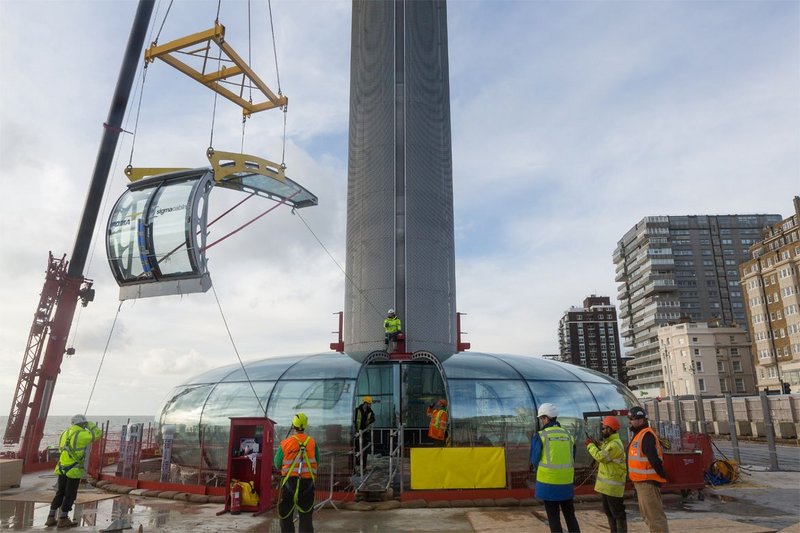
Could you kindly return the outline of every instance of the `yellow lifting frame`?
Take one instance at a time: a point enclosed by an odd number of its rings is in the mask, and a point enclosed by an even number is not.
[[[283,165],[252,155],[232,152],[216,151],[209,147],[206,154],[214,172],[214,178],[217,183],[231,175],[241,173],[259,174],[276,180],[282,183],[285,182],[285,169]],[[191,170],[187,168],[147,167],[134,167],[128,166],[124,172],[132,183],[148,177],[184,170]]]
[[[240,106],[245,117],[260,111],[286,106],[289,100],[286,96],[274,94],[269,88],[225,40],[225,27],[216,21],[214,27],[161,45],[152,44],[145,52],[145,61],[149,63],[158,58]],[[198,51],[210,50],[212,42],[216,43],[222,54],[221,58],[227,62],[231,62],[234,66],[223,66],[217,71],[209,73],[201,72],[176,58],[172,53],[183,53],[196,56]],[[239,75],[243,75],[242,88],[246,79],[266,97],[266,101],[255,103],[246,100],[232,91],[220,85],[220,81]],[[203,43],[204,47],[194,51],[186,49]],[[205,59],[214,60],[206,54]]]

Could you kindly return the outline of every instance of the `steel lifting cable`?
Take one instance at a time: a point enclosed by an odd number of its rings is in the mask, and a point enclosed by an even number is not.
[[[249,385],[252,390],[261,410],[266,417],[266,410],[258,395],[243,363],[230,329],[219,300],[214,284],[212,282],[211,286],[222,320],[227,332],[237,358]]]
[[[251,2],[248,0],[247,5],[248,39],[248,65],[252,66],[252,48],[251,25]],[[240,153],[244,154],[245,132],[248,115],[243,114],[242,121],[242,133]],[[249,103],[252,104],[252,83],[248,83],[249,91]],[[242,90],[244,87],[245,75],[243,72],[242,77]]]
[[[84,414],[85,416],[88,412],[89,408],[93,394],[95,390],[96,384],[98,380],[110,342],[121,308],[123,302],[120,301],[118,308],[111,326],[101,359],[89,396]]]
[[[271,4],[271,0],[268,0],[268,9],[272,43],[273,45],[273,53],[276,72],[276,76],[278,95],[282,96],[282,90],[280,80],[278,61],[274,27]],[[285,161],[286,141],[287,114],[288,110],[286,105],[281,107],[283,115],[283,134],[282,143],[281,166],[286,169]]]
[[[322,242],[316,234],[297,210],[292,210],[293,214],[297,215],[304,225],[323,249],[334,263],[344,275],[346,280],[355,288],[362,297],[377,314],[383,317],[383,312],[378,309],[375,305],[366,295],[364,290],[360,288],[352,278],[347,274],[345,270],[333,256],[326,246]]]

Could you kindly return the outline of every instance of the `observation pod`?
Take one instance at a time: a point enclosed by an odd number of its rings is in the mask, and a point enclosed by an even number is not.
[[[361,364],[342,352],[276,357],[245,363],[246,374],[238,364],[221,367],[192,378],[169,392],[157,416],[158,424],[175,424],[178,429],[173,445],[173,461],[188,474],[200,466],[210,477],[227,467],[229,417],[267,416],[276,422],[274,439],[278,442],[289,432],[292,415],[301,411],[309,417],[308,433],[315,438],[326,455],[322,460],[326,475],[331,464],[335,481],[343,487],[350,485],[353,472],[354,411],[366,394],[372,396],[375,415],[375,452],[385,456],[393,453],[403,466],[393,480],[405,479],[404,488],[408,488],[410,448],[435,445],[427,435],[429,420],[425,408],[439,398],[447,398],[449,408],[451,447],[502,447],[505,454],[508,490],[527,488],[531,436],[538,430],[536,413],[539,405],[548,402],[559,406],[559,423],[581,443],[585,430],[599,435],[600,418],[589,419],[587,429],[582,413],[628,409],[638,403],[629,390],[613,378],[586,368],[525,356],[468,352],[449,358],[438,366],[431,363],[437,358],[423,353],[404,361],[388,360],[373,356]],[[590,475],[593,463],[583,446],[577,446],[576,480]],[[399,434],[400,450],[390,450],[390,432]],[[620,437],[628,440],[624,429]]]
[[[294,208],[318,205],[317,197],[284,175],[282,167],[266,160],[240,154],[208,151],[213,167],[189,170],[175,169],[171,172],[158,173],[158,169],[126,170],[133,182],[117,201],[108,220],[106,238],[107,257],[113,274],[120,287],[120,300],[158,296],[204,292],[212,286],[206,262],[208,214],[209,197],[214,185],[268,198]],[[157,175],[139,180],[142,175],[154,171]]]

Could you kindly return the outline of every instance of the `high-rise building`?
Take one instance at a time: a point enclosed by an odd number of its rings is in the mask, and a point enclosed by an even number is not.
[[[728,327],[720,326],[713,321],[707,324],[691,322],[660,326],[658,333],[661,362],[665,379],[666,394],[670,396],[719,394],[727,392],[738,394],[755,394],[755,382],[749,335],[743,328],[738,326]]]
[[[616,308],[610,302],[610,297],[592,295],[584,299],[583,307],[572,307],[564,313],[559,322],[559,338],[560,360],[566,362],[593,369],[613,377],[622,382],[625,382],[625,373],[621,358]]]
[[[714,319],[725,325],[737,324],[746,327],[746,318],[738,265],[749,257],[748,248],[759,240],[763,228],[783,220],[778,214],[741,215],[653,216],[642,219],[621,238],[613,254],[616,272],[623,343],[632,359],[627,363],[628,385],[654,396],[666,394],[658,345],[658,326],[685,319],[696,322],[703,322]]]
[[[759,388],[781,389],[788,383],[795,392],[800,390],[800,277],[797,273],[800,269],[800,197],[795,196],[793,201],[795,214],[765,229],[763,237],[750,248],[750,259],[740,265],[742,289],[745,293],[747,316],[753,344],[753,354]]]

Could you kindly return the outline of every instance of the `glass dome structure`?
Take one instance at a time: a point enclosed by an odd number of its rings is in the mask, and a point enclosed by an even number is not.
[[[591,460],[582,444],[585,429],[599,436],[599,417],[591,418],[586,429],[583,413],[627,409],[638,402],[625,386],[608,376],[585,368],[528,356],[465,352],[454,355],[439,366],[427,361],[377,361],[362,365],[341,352],[277,357],[245,363],[245,372],[239,364],[221,367],[193,377],[170,392],[160,410],[159,424],[176,424],[177,431],[173,445],[173,463],[208,470],[226,470],[230,417],[266,416],[275,421],[276,443],[287,434],[292,416],[303,411],[309,418],[308,433],[316,439],[322,451],[345,452],[351,450],[353,437],[353,412],[364,394],[373,396],[377,429],[403,427],[406,446],[425,446],[428,423],[424,408],[438,398],[448,398],[452,446],[505,446],[510,486],[518,486],[527,478],[531,436],[538,430],[536,412],[540,404],[548,402],[558,406],[560,423],[577,439],[576,469],[591,467]]]

